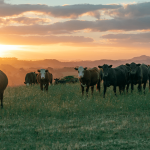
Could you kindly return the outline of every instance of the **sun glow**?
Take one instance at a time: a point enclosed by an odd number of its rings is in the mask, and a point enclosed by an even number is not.
[[[22,48],[18,45],[4,45],[0,44],[0,57],[4,57],[6,52],[13,50],[20,50]]]

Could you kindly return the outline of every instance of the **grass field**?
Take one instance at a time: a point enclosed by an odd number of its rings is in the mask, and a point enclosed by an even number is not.
[[[49,87],[48,93],[40,91],[39,84],[31,87],[20,86],[18,87],[7,87],[4,96],[4,108],[0,110],[0,150],[28,150],[32,149],[43,150],[85,150],[127,150],[131,149],[136,150],[150,150],[150,94],[147,87],[146,94],[138,93],[138,92],[136,87],[132,95],[131,93],[119,95],[118,87],[117,90],[117,97],[115,97],[112,87],[108,88],[106,94],[106,99],[103,98],[103,87],[100,94],[94,90],[94,94],[92,98],[90,90],[88,98],[81,96],[81,91],[79,83],[74,84],[58,85]]]

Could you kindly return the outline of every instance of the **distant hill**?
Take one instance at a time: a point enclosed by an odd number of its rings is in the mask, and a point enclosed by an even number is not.
[[[73,67],[80,66],[93,67],[97,67],[98,65],[109,64],[113,65],[113,67],[115,67],[119,65],[133,62],[140,63],[150,64],[150,56],[142,55],[142,56],[131,58],[133,59],[121,60],[114,60],[104,59],[92,61],[76,61],[62,62],[55,59],[49,59],[33,61],[19,60],[15,58],[16,59],[10,59],[9,61],[9,58],[5,59],[6,58],[0,58],[0,65],[3,64],[7,64],[12,66],[16,68],[27,68],[25,69],[32,68],[39,68],[37,69],[44,68],[49,68],[47,67],[56,68]]]
[[[8,81],[9,81],[8,85],[10,86],[14,86],[23,85],[24,83],[26,73],[31,72],[37,72],[37,70],[43,68],[47,69],[53,74],[53,78],[61,78],[65,76],[72,75],[76,77],[77,77],[77,71],[74,70],[74,67],[78,66],[82,66],[90,68],[94,67],[98,67],[98,65],[109,64],[113,65],[113,67],[116,67],[122,64],[131,63],[131,62],[140,63],[150,64],[150,57],[145,55],[142,55],[142,56],[131,58],[133,59],[123,60],[110,60],[106,59],[91,61],[77,61],[67,62],[63,62],[53,59],[48,59],[36,61],[31,61],[19,60],[16,58],[10,58],[12,59],[6,58],[0,58],[0,70],[1,70],[6,73],[6,74],[8,77]]]

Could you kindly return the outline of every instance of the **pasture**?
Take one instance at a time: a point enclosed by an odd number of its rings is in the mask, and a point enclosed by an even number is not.
[[[123,149],[150,150],[150,94],[147,86],[146,90],[146,94],[138,93],[136,85],[132,95],[130,92],[132,90],[129,87],[129,93],[120,95],[117,86],[117,97],[115,97],[112,87],[108,88],[106,94],[106,98],[103,98],[103,88],[101,84],[101,94],[99,94],[94,88],[93,98],[91,95],[91,88],[89,91],[89,97],[82,97],[81,91],[79,83],[72,84],[49,86],[48,93],[41,91],[39,85],[35,85],[31,87],[22,86],[16,87],[7,87],[4,94],[4,108],[0,110],[0,150],[10,149],[15,150],[21,149],[31,150],[29,149],[46,150],[50,149],[55,150],[99,150],[118,150]]]

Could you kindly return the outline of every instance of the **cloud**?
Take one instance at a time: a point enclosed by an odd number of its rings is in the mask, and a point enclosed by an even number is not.
[[[135,43],[150,43],[150,32],[146,33],[142,33],[134,34],[111,34],[103,35],[102,38],[105,39],[109,40],[110,42],[119,43],[123,42],[124,43],[130,43],[128,44]]]
[[[70,5],[58,6],[52,6],[36,4],[33,5],[29,4],[24,4],[14,5],[3,3],[3,0],[1,4],[0,2],[0,15],[1,17],[12,16],[18,15],[22,14],[26,12],[33,12],[37,13],[37,12],[49,15],[50,16],[60,18],[77,18],[82,15],[89,12],[93,12],[95,14],[94,17],[98,18],[99,20],[100,15],[98,11],[98,10],[115,9],[116,9],[123,6],[119,5],[101,5],[83,4]],[[93,16],[93,14],[91,15]],[[89,14],[90,16],[90,13]]]
[[[1,44],[16,45],[40,45],[51,44],[68,43],[84,43],[93,42],[93,39],[91,38],[86,37],[82,36],[27,36],[11,35],[4,35],[0,36],[0,42]]]
[[[47,25],[40,25],[22,26],[11,26],[1,27],[0,30],[0,34],[17,34],[21,35],[32,34],[44,35],[51,34],[56,34],[73,33],[73,32],[87,29],[91,30],[93,32],[100,32],[116,30],[131,31],[142,30],[146,30],[150,29],[150,17],[142,17],[144,18],[125,19],[118,19],[104,20],[88,21],[72,20],[64,22],[58,22],[53,24]]]
[[[50,23],[51,20],[47,18],[33,18],[29,17],[31,18],[27,17],[19,17],[17,18],[5,18],[7,19],[0,18],[0,25],[4,25],[17,24],[31,25],[35,24],[39,24]]]
[[[106,10],[105,13],[106,14],[113,17],[125,18],[129,18],[142,17],[150,16],[150,2],[143,2],[145,3],[130,4],[124,5],[124,7],[121,7],[117,9],[113,10]]]

